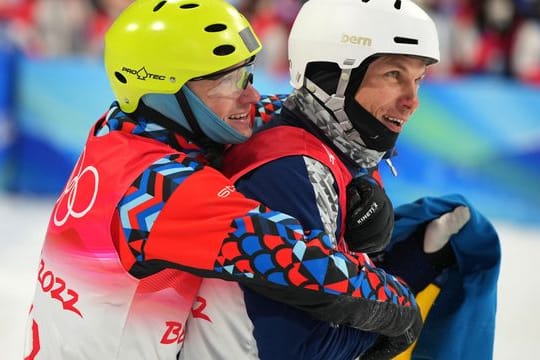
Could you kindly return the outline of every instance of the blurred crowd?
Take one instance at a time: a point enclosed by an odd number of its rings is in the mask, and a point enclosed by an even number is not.
[[[439,31],[442,64],[433,68],[440,76],[458,76],[466,74],[493,74],[517,79],[524,82],[540,86],[540,0],[420,0],[416,2],[431,13]]]
[[[82,54],[90,56],[100,56],[102,52],[103,35],[111,22],[132,0],[0,0],[0,36],[2,40],[11,42],[29,57],[54,57],[78,54]]]
[[[540,0],[415,0],[419,4],[432,14],[440,33],[442,62],[429,75],[443,77],[469,75],[498,75],[540,86]],[[133,0],[0,0],[0,41],[13,44],[29,57],[51,57],[71,55],[101,56],[103,45],[103,35],[111,22],[122,9],[130,4]],[[289,30],[298,9],[305,0],[229,0],[249,18],[265,47],[259,58],[258,66],[275,75],[286,76],[287,70],[286,43]],[[319,20],[324,22],[324,13]]]

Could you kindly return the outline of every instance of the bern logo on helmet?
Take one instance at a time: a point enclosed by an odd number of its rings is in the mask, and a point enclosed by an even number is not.
[[[341,41],[341,42],[346,44],[347,43],[358,45],[367,46],[371,46],[372,42],[372,39],[367,37],[363,37],[354,35],[342,34]]]
[[[139,81],[140,80],[145,80],[149,78],[151,79],[158,80],[165,80],[166,76],[157,74],[150,73],[146,70],[144,66],[141,69],[137,70],[131,69],[127,67],[122,67],[122,71],[132,75],[136,75]]]

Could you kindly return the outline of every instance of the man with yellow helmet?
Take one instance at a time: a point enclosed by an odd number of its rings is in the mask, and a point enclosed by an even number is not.
[[[105,66],[116,100],[90,130],[86,144],[52,212],[40,260],[35,294],[28,320],[25,354],[26,359],[176,359],[189,332],[185,327],[188,316],[203,321],[220,321],[206,312],[207,299],[199,295],[202,279],[221,279],[237,285],[221,295],[224,301],[236,300],[241,285],[303,310],[320,320],[336,324],[335,336],[356,336],[355,332],[366,330],[401,339],[400,348],[404,348],[418,336],[422,322],[413,294],[401,280],[375,267],[367,256],[336,250],[329,235],[322,230],[303,229],[297,220],[241,195],[220,171],[224,146],[244,142],[251,134],[251,107],[260,97],[252,85],[252,63],[261,46],[249,23],[234,7],[222,0],[136,0],[122,13],[107,32],[105,40]],[[257,358],[257,344],[229,344],[247,358]]]

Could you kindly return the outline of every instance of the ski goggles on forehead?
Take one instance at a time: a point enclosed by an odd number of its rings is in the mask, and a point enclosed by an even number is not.
[[[254,65],[253,61],[248,62],[234,68],[191,79],[191,81],[206,80],[214,81],[215,85],[207,91],[207,97],[238,98],[248,85],[253,83],[253,77]]]

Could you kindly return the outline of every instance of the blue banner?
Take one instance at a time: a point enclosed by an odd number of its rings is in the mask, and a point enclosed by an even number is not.
[[[540,89],[500,78],[464,78],[452,80],[427,80],[422,86],[420,94],[421,106],[407,124],[397,144],[398,156],[392,159],[400,174],[394,178],[382,167],[382,173],[389,193],[396,206],[426,196],[439,196],[451,193],[461,193],[488,217],[537,224],[540,218],[540,146],[540,109],[537,105],[540,94]],[[13,148],[16,159],[11,181],[5,188],[22,193],[55,195],[61,190],[82,147],[90,127],[108,108],[113,99],[101,60],[76,58],[60,59],[38,59],[18,58],[17,65],[15,111],[18,137]],[[290,89],[287,79],[274,79],[263,73],[255,73],[255,86],[263,94],[288,93]],[[12,90],[9,79],[13,71],[1,71],[0,109],[9,107]],[[7,143],[0,138],[0,167],[7,156],[4,149]],[[0,61],[2,68],[13,68],[12,58],[4,56]],[[6,123],[5,116],[0,119],[0,129]]]
[[[14,140],[13,107],[13,97],[15,83],[16,57],[15,51],[3,40],[0,33],[0,189],[7,187],[12,180],[14,173],[13,169],[12,146]]]

